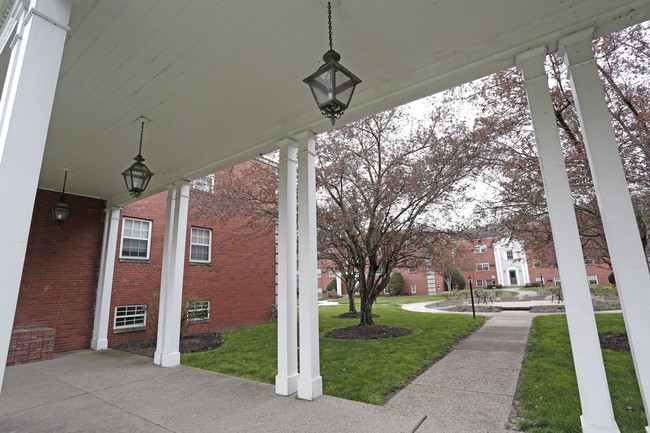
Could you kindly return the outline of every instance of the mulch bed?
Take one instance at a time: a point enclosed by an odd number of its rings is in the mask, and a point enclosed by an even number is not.
[[[413,333],[413,331],[408,329],[375,324],[371,326],[362,326],[358,325],[345,328],[334,329],[326,334],[325,337],[334,339],[355,340],[370,340],[401,337],[409,335]]]
[[[496,313],[502,311],[502,307],[498,306],[486,305],[482,304],[480,305],[475,305],[474,311],[481,313]],[[454,306],[445,308],[446,311],[463,312],[472,312],[472,308],[471,304],[464,304],[460,306]]]
[[[620,301],[618,297],[608,297],[592,296],[592,303],[594,311],[603,311],[620,310],[621,308]],[[556,304],[552,306],[537,306],[531,307],[530,312],[533,313],[558,312],[565,312],[565,308],[563,303],[559,304]]]
[[[202,352],[215,349],[219,347],[223,344],[224,340],[220,333],[202,333],[182,337],[180,341],[180,353],[189,353]],[[154,357],[156,346],[156,340],[141,340],[143,341],[128,342],[112,347],[112,349],[131,353],[151,358]]]
[[[608,349],[619,352],[630,351],[629,341],[626,333],[612,333],[610,334],[600,334],[599,337],[601,348]]]
[[[332,316],[332,318],[347,319],[360,319],[361,317],[361,313],[357,312],[349,312],[348,310],[348,312],[340,314],[336,316]],[[372,313],[372,318],[377,318],[380,316],[373,314]]]

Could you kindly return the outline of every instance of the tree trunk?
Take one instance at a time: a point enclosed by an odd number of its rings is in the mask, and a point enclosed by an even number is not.
[[[354,293],[350,293],[349,289],[348,291],[349,301],[349,312],[357,312],[356,308],[355,301]]]
[[[372,317],[372,300],[370,296],[363,294],[361,300],[361,315],[360,326],[371,326],[375,324]]]

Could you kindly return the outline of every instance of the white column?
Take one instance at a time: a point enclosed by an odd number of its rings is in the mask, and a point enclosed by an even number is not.
[[[278,283],[277,306],[278,316],[277,320],[278,368],[275,384],[277,394],[284,395],[290,395],[297,392],[298,382],[297,313],[296,301],[297,289],[297,201],[297,186],[296,182],[297,168],[297,149],[295,141],[288,139],[278,144],[280,150],[279,167],[278,237]]]
[[[163,267],[161,277],[161,283],[158,324],[157,346],[154,356],[154,363],[166,367],[173,367],[180,364],[180,354],[179,349],[183,283],[189,196],[189,182],[181,181],[168,189],[168,199],[167,214],[165,229],[165,240],[163,254]],[[167,239],[170,235],[171,241]]]
[[[583,432],[619,432],[614,417],[598,335],[575,213],[566,168],[544,65],[546,50],[542,48],[523,54],[517,58],[517,65],[523,73],[537,144],[538,155],[541,167],[555,248],[562,285],[570,338],[582,410],[581,423]]]
[[[647,417],[650,424],[650,322],[647,317],[650,306],[650,276],[640,239],[629,191],[605,98],[591,46],[591,29],[571,36],[561,41],[569,69],[569,76],[594,184],[599,207],[619,293],[624,318],[639,385]],[[650,425],[645,430],[650,433]]]
[[[102,350],[108,348],[108,335],[110,311],[110,306],[114,273],[115,257],[118,235],[121,207],[110,207],[105,210],[105,216],[98,283],[96,298],[94,323],[93,334],[91,340],[91,348],[95,350]]]
[[[300,320],[300,375],[298,383],[298,399],[314,400],[322,395],[322,378],[320,374],[318,299],[314,296],[317,286],[317,257],[315,158],[315,135],[312,131],[299,136],[298,149],[298,212],[299,244],[299,280],[300,288],[299,292]]]
[[[10,202],[12,206],[4,206],[0,215],[0,390],[2,384],[17,302],[35,197],[64,44],[68,28],[66,24],[70,13],[70,3],[66,0],[32,0],[22,22],[22,43],[14,45],[10,62],[13,66],[6,79],[10,84],[6,86],[0,104],[3,108],[0,138],[0,196],[5,204]]]
[[[336,275],[336,282],[337,294],[339,297],[342,296],[342,280],[341,275],[338,271],[335,275]],[[350,292],[348,287],[348,293],[350,296]]]

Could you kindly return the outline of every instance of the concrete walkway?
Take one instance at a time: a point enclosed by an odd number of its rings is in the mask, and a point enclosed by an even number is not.
[[[427,417],[416,433],[453,432],[509,432],[505,427],[511,410],[532,320],[528,312],[508,312],[488,319],[484,326],[454,347],[450,353],[418,377],[389,401],[386,406],[404,413],[424,413]]]
[[[151,359],[111,350],[97,352],[86,350],[59,355],[54,360],[6,368],[4,392],[0,396],[0,433],[79,432],[308,432],[507,432],[505,427],[512,405],[531,322],[531,314],[524,312],[507,312],[490,318],[483,327],[455,346],[451,352],[398,393],[383,407],[325,396],[311,402],[276,395],[272,385],[182,366],[168,369],[153,365]]]

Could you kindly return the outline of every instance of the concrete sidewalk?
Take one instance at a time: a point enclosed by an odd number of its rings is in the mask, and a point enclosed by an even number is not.
[[[238,432],[413,432],[421,422],[424,415],[410,412],[405,414],[382,407],[326,396],[311,402],[299,400],[294,396],[284,397],[274,394],[274,386],[212,372],[182,366],[168,369],[155,366],[151,359],[112,350],[99,351],[84,350],[56,356],[53,360],[6,368],[5,387],[0,398],[0,433],[116,432],[143,433],[164,432],[193,433]]]
[[[451,352],[418,377],[389,401],[386,406],[399,412],[425,414],[427,418],[418,429],[417,433],[468,432],[508,432],[505,426],[511,411],[532,320],[528,312],[511,312],[492,317],[477,331],[455,346]]]
[[[182,366],[169,369],[155,366],[151,359],[112,350],[98,351],[85,350],[58,355],[52,360],[7,368],[3,393],[0,397],[0,433],[79,432],[351,432],[507,432],[505,427],[512,405],[531,322],[531,314],[511,311],[489,319],[484,326],[454,347],[451,352],[398,393],[383,407],[325,396],[311,402],[276,395],[272,385]]]

